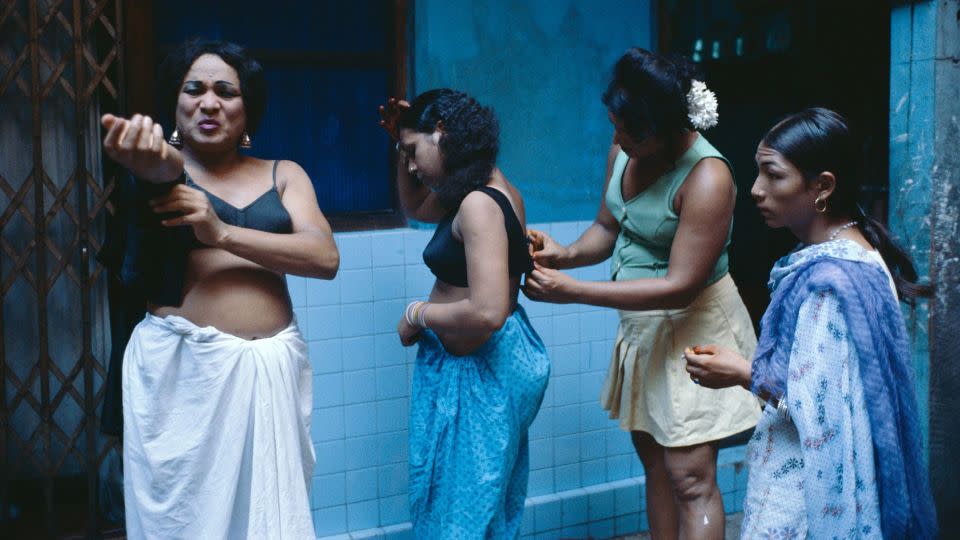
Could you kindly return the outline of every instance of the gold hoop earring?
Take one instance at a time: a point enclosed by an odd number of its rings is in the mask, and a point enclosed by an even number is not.
[[[822,198],[822,196],[818,196],[815,200],[814,205],[817,212],[821,214],[827,212],[827,202],[826,198]]]
[[[177,127],[171,134],[167,142],[172,146],[179,148],[182,144],[182,140]]]
[[[252,148],[252,142],[249,134],[245,131],[242,136],[239,147],[243,149],[248,149]]]

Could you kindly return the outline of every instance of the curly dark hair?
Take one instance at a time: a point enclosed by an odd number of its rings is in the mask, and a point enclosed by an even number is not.
[[[437,123],[442,122],[442,135],[439,141],[439,148],[443,163],[444,178],[437,192],[442,203],[449,208],[457,208],[467,194],[488,182],[494,168],[499,148],[499,124],[492,109],[481,105],[473,98],[463,92],[442,88],[428,91],[419,95],[411,102],[411,106],[400,117],[397,127],[431,135],[437,128]]]
[[[224,41],[192,38],[183,42],[167,55],[160,66],[158,83],[161,111],[163,115],[171,114],[176,108],[177,99],[186,74],[197,58],[205,54],[216,55],[236,70],[239,79],[241,95],[246,116],[246,129],[249,134],[254,134],[258,128],[264,115],[267,98],[267,87],[263,68],[242,46]]]
[[[679,56],[663,56],[641,48],[630,48],[615,64],[612,78],[602,97],[603,102],[614,116],[622,121],[628,135],[637,141],[653,136],[661,139],[670,145],[677,134],[694,129],[688,116],[687,96],[696,73],[694,65],[688,60]]]

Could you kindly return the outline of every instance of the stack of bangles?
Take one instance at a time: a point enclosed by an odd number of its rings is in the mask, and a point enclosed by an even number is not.
[[[790,418],[790,413],[785,395],[780,394],[780,397],[775,397],[764,391],[759,394],[758,397],[765,402],[775,408],[776,412],[780,415],[781,418]]]
[[[407,322],[412,326],[420,328],[428,328],[425,319],[425,314],[428,306],[428,302],[418,301],[409,303],[405,310],[404,315]]]

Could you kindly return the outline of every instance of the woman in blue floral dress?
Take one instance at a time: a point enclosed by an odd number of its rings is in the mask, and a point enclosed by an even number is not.
[[[747,451],[750,466],[742,532],[743,538],[935,538],[936,518],[922,453],[920,427],[904,322],[897,302],[930,294],[928,288],[916,284],[917,274],[905,253],[892,242],[881,224],[863,214],[855,204],[860,185],[854,170],[859,148],[842,117],[826,109],[809,109],[790,116],[773,127],[759,144],[756,156],[759,172],[751,193],[769,227],[788,227],[803,244],[776,264],[770,276],[771,303],[762,320],[760,342],[753,362],[717,346],[694,347],[686,352],[687,370],[694,381],[713,388],[743,385],[768,402]]]
[[[404,346],[419,345],[412,383],[409,440],[409,495],[413,537],[420,539],[512,539],[520,536],[529,473],[528,429],[539,409],[549,379],[550,365],[544,345],[517,300],[522,275],[533,267],[525,234],[525,214],[522,196],[496,165],[500,129],[493,111],[465,93],[449,89],[436,89],[422,93],[409,103],[392,99],[381,110],[383,126],[398,145],[397,181],[399,198],[408,217],[438,225],[422,256],[436,279],[427,302],[411,302],[398,323],[398,334]]]

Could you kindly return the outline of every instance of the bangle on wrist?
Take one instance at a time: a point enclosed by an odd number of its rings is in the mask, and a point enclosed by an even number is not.
[[[404,311],[404,317],[407,323],[411,326],[421,328],[426,328],[427,326],[425,318],[425,314],[428,306],[428,302],[419,301],[415,301],[408,304]]]
[[[423,302],[419,307],[419,310],[417,314],[417,325],[421,328],[427,328],[427,324],[425,318],[426,312],[429,305],[427,302]]]
[[[413,301],[405,307],[404,316],[406,322],[412,326],[416,326],[416,321],[413,315],[413,310],[423,302],[417,301]]]

